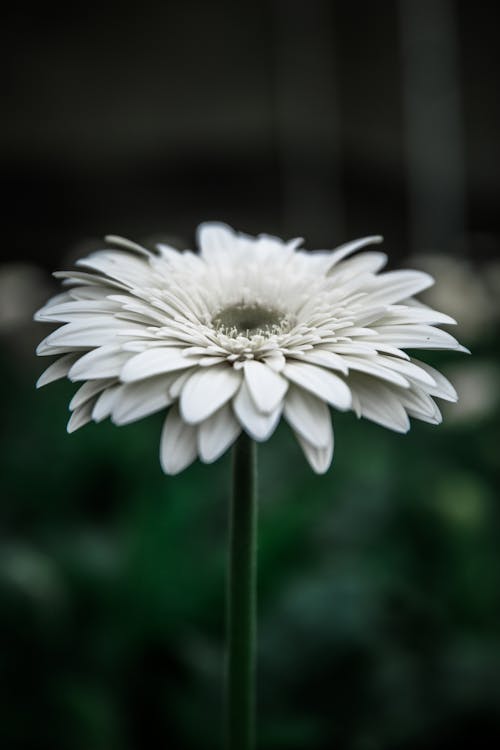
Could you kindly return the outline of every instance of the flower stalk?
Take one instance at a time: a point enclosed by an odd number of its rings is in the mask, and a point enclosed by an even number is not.
[[[243,433],[234,445],[233,454],[233,481],[229,520],[229,568],[227,598],[227,664],[226,687],[226,750],[253,750],[255,739],[255,675],[256,619],[257,547],[257,471],[255,442]]]

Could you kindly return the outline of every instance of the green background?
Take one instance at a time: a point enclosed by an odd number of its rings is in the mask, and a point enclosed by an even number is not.
[[[259,735],[261,748],[358,748],[447,747],[465,737],[472,743],[499,731],[497,710],[500,697],[499,508],[495,498],[499,413],[490,409],[481,419],[453,420],[438,427],[416,423],[404,437],[349,415],[334,415],[337,448],[332,468],[323,478],[313,475],[285,425],[259,451],[260,479],[259,562]],[[1,586],[3,699],[1,725],[7,747],[118,750],[158,746],[155,737],[176,748],[219,748],[224,636],[224,592],[230,456],[211,466],[195,465],[176,478],[163,477],[157,461],[160,415],[122,429],[108,424],[88,426],[70,437],[65,432],[67,403],[74,387],[62,382],[35,393],[30,368],[15,373],[9,360],[2,365],[3,490],[2,519],[5,532],[0,561]]]

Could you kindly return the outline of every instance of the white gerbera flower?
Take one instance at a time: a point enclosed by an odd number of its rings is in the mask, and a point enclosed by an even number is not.
[[[72,415],[67,428],[70,433],[92,420],[98,422],[107,417],[120,426],[169,407],[161,438],[161,463],[165,473],[176,474],[198,457],[207,464],[218,459],[243,431],[259,442],[269,438],[283,415],[293,430],[313,470],[323,474],[331,464],[334,441],[329,407],[358,414],[400,433],[409,430],[409,416],[435,424],[442,418],[432,396],[452,401],[457,399],[455,389],[438,371],[404,353],[407,348],[464,350],[454,337],[434,326],[455,323],[453,319],[417,302],[413,297],[434,282],[429,274],[408,270],[379,273],[387,258],[382,252],[364,252],[350,259],[352,252],[383,239],[376,236],[353,241],[332,251],[307,252],[298,248],[301,240],[285,241],[263,234],[256,238],[237,233],[222,223],[201,224],[198,231],[199,255],[158,244],[156,253],[122,239],[108,236],[107,241],[121,249],[99,250],[76,264],[84,270],[56,273],[69,288],[36,313],[39,321],[65,323],[39,344],[38,355],[63,355],[46,370],[37,383],[38,387],[62,377],[84,382],[70,402]]]

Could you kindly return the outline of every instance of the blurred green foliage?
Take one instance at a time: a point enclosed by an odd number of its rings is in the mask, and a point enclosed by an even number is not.
[[[491,747],[492,738],[500,739],[500,552],[499,547],[500,509],[497,503],[499,414],[493,407],[482,417],[448,421],[438,428],[416,422],[405,438],[349,415],[334,415],[337,444],[332,470],[324,477],[313,476],[285,425],[259,451],[261,492],[259,556],[259,745],[262,750],[387,750],[405,748]],[[161,414],[120,430],[109,424],[91,425],[69,437],[64,430],[72,384],[58,383],[36,393],[33,368],[6,355],[1,363],[2,479],[0,574],[1,670],[0,739],[5,750],[144,750],[162,747],[191,750],[220,747],[224,650],[224,590],[230,457],[212,466],[195,465],[176,478],[163,477],[157,460]]]

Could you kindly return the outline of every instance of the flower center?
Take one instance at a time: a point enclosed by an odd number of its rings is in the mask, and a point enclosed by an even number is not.
[[[222,310],[213,317],[212,324],[218,331],[229,336],[246,336],[279,334],[289,329],[290,323],[289,318],[281,311],[275,308],[240,303]]]

